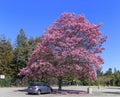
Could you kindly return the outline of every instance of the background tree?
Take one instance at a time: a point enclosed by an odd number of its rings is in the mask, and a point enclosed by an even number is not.
[[[31,54],[33,50],[34,50],[36,45],[41,42],[41,37],[35,37],[37,38],[30,37],[30,39],[28,41],[30,49],[30,54]]]
[[[5,38],[5,36],[1,36],[0,39],[0,74],[3,74],[8,77],[12,77],[14,73],[13,67],[14,69],[14,64],[12,63],[13,57],[13,49],[11,44],[10,41]]]
[[[99,75],[97,81],[98,83],[99,81],[101,85],[114,86],[120,86],[120,71],[118,70],[116,70],[116,67],[113,73],[112,70],[112,68],[110,68],[104,73],[101,74],[103,75]]]
[[[110,68],[106,71],[105,75],[109,75],[108,76],[112,75],[112,68]]]
[[[102,46],[103,42],[105,42],[106,38],[107,37],[101,35],[103,34],[100,32],[100,25],[98,25],[90,24],[88,20],[86,20],[84,16],[78,15],[80,16],[75,16],[75,14],[67,13],[63,13],[60,18],[56,20],[54,24],[49,27],[49,28],[44,35],[41,43],[39,43],[33,52],[28,61],[28,64],[26,68],[23,68],[19,74],[22,75],[35,76],[33,77],[42,78],[40,77],[44,75],[42,74],[48,74],[56,76],[58,78],[59,90],[61,90],[62,81],[63,77],[67,74],[71,74],[74,76],[81,78],[81,79],[86,78],[90,80],[92,80],[96,78],[95,74],[96,70],[97,69],[101,68],[101,64],[105,63],[104,62],[104,61],[98,54],[102,52],[104,49]]]
[[[30,51],[28,40],[26,35],[25,34],[24,30],[22,29],[20,29],[20,31],[17,37],[16,46],[14,50],[15,60],[14,58],[16,66],[17,67],[16,70],[17,73],[16,74],[20,71],[18,70],[26,66],[26,62],[27,62]]]
[[[22,29],[21,28],[17,37],[17,46],[23,45],[26,40],[27,42],[27,36],[25,34],[24,30]]]
[[[116,70],[118,71],[114,72],[114,79],[113,82],[114,80],[114,85],[119,86],[120,86],[120,70]]]

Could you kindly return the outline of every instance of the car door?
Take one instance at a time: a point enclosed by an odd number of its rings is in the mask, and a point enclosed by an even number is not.
[[[48,92],[48,88],[45,84],[44,86],[44,93],[47,93]]]

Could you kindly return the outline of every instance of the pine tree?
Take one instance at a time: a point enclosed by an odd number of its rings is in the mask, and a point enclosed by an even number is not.
[[[12,76],[14,72],[12,69],[13,69],[14,65],[13,63],[12,65],[13,55],[13,49],[11,44],[10,41],[5,39],[5,37],[1,37],[0,40],[0,74],[4,74],[6,76]]]
[[[20,69],[26,66],[26,63],[28,59],[30,48],[29,50],[29,45],[27,37],[23,29],[20,29],[20,31],[17,37],[16,46],[16,47],[14,51],[15,58],[16,70],[17,68],[16,72],[19,72],[19,68]]]

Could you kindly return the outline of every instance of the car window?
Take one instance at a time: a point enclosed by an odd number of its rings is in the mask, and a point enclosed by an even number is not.
[[[33,86],[46,86],[46,84],[41,82],[32,82],[28,85]]]

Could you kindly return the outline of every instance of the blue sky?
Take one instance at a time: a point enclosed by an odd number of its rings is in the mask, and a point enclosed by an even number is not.
[[[97,24],[102,23],[103,25],[101,28],[103,35],[107,35],[109,37],[108,38],[105,44],[104,42],[104,47],[107,49],[100,55],[102,55],[105,61],[105,64],[103,64],[103,71],[105,71],[109,68],[115,68],[120,70],[120,43],[119,45],[120,39],[120,0],[0,0],[0,35],[4,34],[12,43],[15,43],[16,37],[18,34],[20,29],[23,28],[25,32],[28,37],[32,36],[34,37],[38,36],[42,36],[44,32],[56,19],[60,17],[61,13],[66,12],[72,12],[76,14],[76,15],[81,14],[85,16],[91,23]]]

